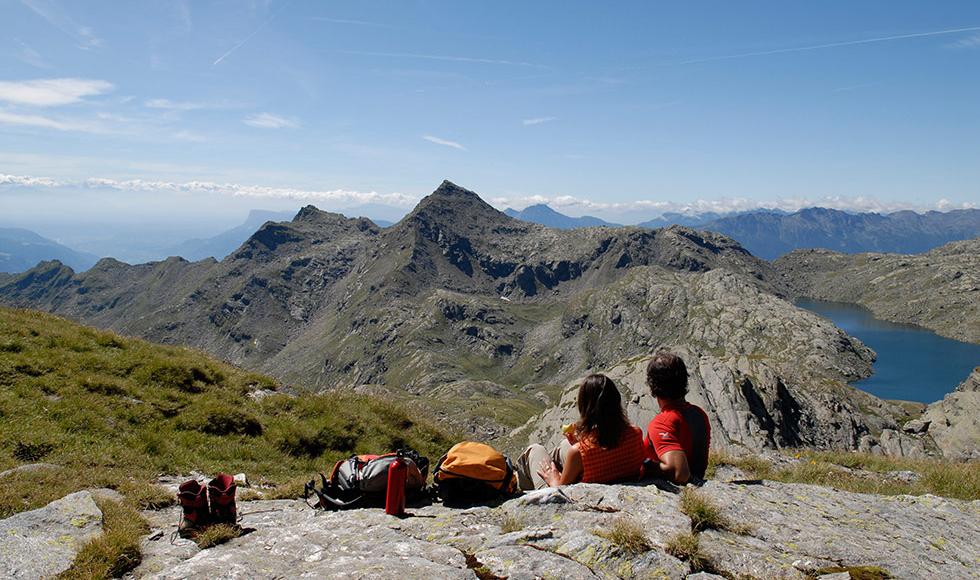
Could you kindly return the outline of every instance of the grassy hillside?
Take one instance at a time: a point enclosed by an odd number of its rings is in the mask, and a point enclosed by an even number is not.
[[[275,391],[278,385],[266,376],[245,372],[190,349],[156,345],[81,326],[56,317],[32,311],[0,309],[0,470],[35,462],[53,463],[63,468],[4,476],[0,490],[0,517],[36,507],[76,490],[94,486],[114,487],[132,496],[149,495],[144,487],[159,474],[238,472],[245,472],[253,483],[283,485],[301,480],[354,452],[379,452],[409,445],[434,459],[452,444],[450,436],[434,425],[378,399],[347,394],[305,395],[296,397],[275,393],[257,399],[248,395],[256,390]]]

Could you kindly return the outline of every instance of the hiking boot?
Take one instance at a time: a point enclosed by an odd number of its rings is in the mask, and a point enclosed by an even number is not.
[[[237,510],[235,496],[237,487],[233,477],[227,474],[219,473],[208,485],[208,495],[210,502],[210,523],[220,523],[234,526],[237,522]]]
[[[205,486],[195,480],[189,480],[180,485],[177,497],[182,510],[182,516],[178,528],[178,535],[183,538],[192,538],[202,531],[210,522],[210,517]]]

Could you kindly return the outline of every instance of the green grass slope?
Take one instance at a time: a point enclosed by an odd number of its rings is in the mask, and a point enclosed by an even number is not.
[[[0,470],[35,462],[53,463],[63,469],[16,473],[0,478],[0,517],[43,505],[75,490],[96,486],[115,488],[130,496],[154,496],[144,488],[160,474],[232,472],[245,472],[253,483],[286,486],[325,469],[338,459],[356,452],[382,452],[409,445],[434,459],[452,444],[449,434],[424,419],[376,398],[345,394],[304,395],[295,397],[275,392],[256,400],[248,394],[261,389],[275,391],[278,385],[269,377],[240,370],[191,349],[157,345],[85,327],[53,316],[31,311],[0,308]]]

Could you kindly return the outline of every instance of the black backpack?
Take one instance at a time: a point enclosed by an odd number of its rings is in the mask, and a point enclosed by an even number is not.
[[[304,489],[304,499],[315,495],[318,501],[313,507],[331,510],[352,508],[367,505],[384,505],[388,480],[388,468],[397,459],[401,459],[406,466],[405,496],[410,497],[421,494],[425,490],[429,464],[429,459],[410,449],[406,449],[382,455],[355,455],[345,460],[338,461],[334,466],[329,479],[320,473],[321,488],[317,490],[315,479],[308,482]]]

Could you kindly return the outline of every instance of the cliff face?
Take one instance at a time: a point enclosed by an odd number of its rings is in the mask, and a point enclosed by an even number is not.
[[[923,254],[913,255],[891,254],[865,254],[847,255],[825,250],[802,250],[790,253],[772,263],[794,295],[816,299],[860,304],[873,312],[876,317],[895,322],[910,323],[928,328],[944,336],[968,342],[980,343],[980,237],[975,239],[951,243]]]
[[[399,403],[419,406],[485,438],[499,437],[558,402],[564,385],[593,369],[610,368],[665,346],[681,349],[705,368],[706,396],[716,397],[732,442],[752,447],[812,444],[853,447],[856,434],[875,433],[893,421],[893,409],[845,386],[843,382],[868,375],[873,353],[840,330],[780,299],[790,291],[778,272],[725,236],[676,226],[659,230],[636,228],[590,228],[562,231],[512,219],[483,202],[476,194],[446,181],[399,223],[383,230],[367,220],[346,218],[307,206],[289,223],[267,223],[224,261],[187,262],[179,258],[132,266],[107,259],[81,275],[57,263],[46,263],[22,275],[0,282],[0,302],[46,310],[99,326],[160,342],[186,344],[303,388],[376,391]],[[818,407],[847,409],[843,422],[824,422]]]
[[[925,433],[934,440],[944,456],[954,459],[980,459],[980,367],[978,367],[958,386],[956,390],[928,407],[921,418],[905,426],[905,431],[915,433]]]

